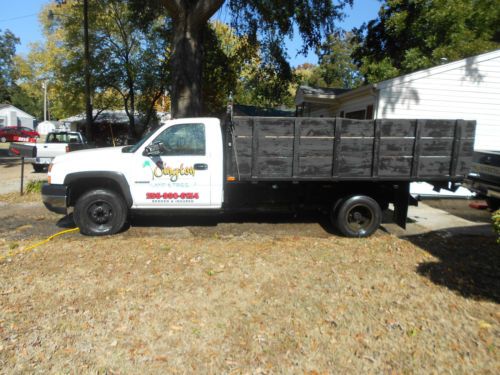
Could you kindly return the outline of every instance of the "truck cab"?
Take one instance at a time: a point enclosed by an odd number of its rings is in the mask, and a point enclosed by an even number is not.
[[[169,121],[166,125],[148,134],[137,145],[74,152],[56,157],[50,167],[48,173],[49,183],[42,188],[43,200],[48,209],[65,214],[67,206],[75,206],[74,219],[84,234],[113,234],[122,227],[130,209],[175,210],[206,209],[213,210],[221,208],[223,199],[223,153],[222,134],[219,120],[214,118],[195,118]]]

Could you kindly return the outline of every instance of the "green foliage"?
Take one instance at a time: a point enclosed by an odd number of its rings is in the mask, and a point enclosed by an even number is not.
[[[220,22],[210,23],[204,34],[204,49],[202,93],[203,97],[203,113],[210,115],[221,115],[224,111],[227,104],[229,94],[233,93],[235,103],[240,104],[268,107],[274,107],[284,104],[293,105],[293,100],[289,90],[290,83],[293,79],[292,72],[280,72],[280,69],[291,69],[283,61],[279,64],[274,65],[266,64],[262,57],[262,52],[259,45],[252,43],[248,37],[238,36],[233,28]]]
[[[14,85],[13,67],[14,63],[13,60],[16,50],[16,46],[20,41],[11,31],[7,30],[2,33],[0,29],[0,103],[7,102],[11,102],[12,97],[15,84]]]
[[[492,215],[492,220],[494,229],[498,237],[497,240],[497,241],[500,245],[500,210],[496,210]]]
[[[250,44],[247,38],[237,36],[232,28],[225,24],[220,22],[213,22],[208,25],[205,31],[204,44],[205,54],[203,62],[203,80],[202,84],[203,108],[204,113],[210,115],[219,115],[223,113],[227,104],[229,94],[233,92],[234,96],[238,96],[239,91],[239,83],[241,75],[253,64],[257,64],[256,60],[258,55],[258,50],[255,46]]]
[[[319,65],[315,66],[308,64],[298,67],[296,71],[297,76],[300,83],[318,87],[331,87],[348,89],[357,87],[362,84],[363,80],[351,56],[356,45],[356,41],[351,33],[337,32],[328,36],[327,41],[318,48],[319,60]]]
[[[199,94],[205,96],[209,104],[214,97],[213,89],[206,85],[211,82],[220,82],[214,77],[218,72],[210,69],[215,61],[221,62],[221,67],[232,67],[231,57],[221,55],[220,47],[224,53],[225,46],[211,46],[203,52],[196,48],[185,48],[187,40],[194,45],[200,45],[203,37],[209,40],[214,40],[210,33],[199,33],[198,30],[205,30],[209,19],[223,6],[230,18],[230,24],[238,37],[243,38],[252,46],[258,49],[258,57],[243,70],[235,92],[236,101],[243,104],[252,104],[270,106],[293,103],[289,85],[294,82],[294,74],[289,64],[284,41],[286,37],[293,37],[295,32],[303,39],[303,52],[318,46],[326,35],[331,34],[335,29],[334,22],[343,16],[344,7],[352,4],[352,0],[296,0],[286,1],[240,0],[198,0],[186,1],[162,0],[130,0],[137,18],[146,20],[156,14],[168,14],[176,27],[172,28],[172,39],[175,43],[171,59],[173,66],[179,67],[171,72],[171,89],[174,112],[174,116],[190,115],[189,111],[199,112],[198,88],[203,87]],[[199,69],[200,55],[202,60],[207,59],[203,64],[204,82]],[[233,71],[227,71],[232,82]],[[205,110],[210,106],[206,104]]]
[[[93,107],[98,110],[126,108],[131,123],[135,122],[133,114],[139,111],[146,123],[155,118],[155,103],[165,91],[168,78],[168,39],[165,24],[165,17],[158,17],[146,24],[137,22],[128,7],[128,1],[110,0],[94,0],[89,8],[89,17],[91,60],[91,88]],[[82,25],[83,19],[82,2],[75,0],[69,0],[64,4],[48,3],[42,10],[39,17],[45,37],[44,43],[34,44],[26,58],[16,57],[17,80],[21,90],[15,99],[25,107],[30,107],[33,114],[40,118],[43,106],[41,83],[46,80],[48,87],[48,93],[52,118],[63,118],[84,112],[84,70]]]
[[[368,82],[376,82],[440,64],[444,61],[452,61],[500,48],[500,8],[498,0],[386,0],[381,6],[378,19],[371,21],[355,31],[360,45],[354,53],[354,58],[362,73]]]
[[[29,193],[40,193],[42,188],[43,184],[47,182],[48,181],[38,180],[32,180],[30,181],[29,181],[26,187],[26,192]]]

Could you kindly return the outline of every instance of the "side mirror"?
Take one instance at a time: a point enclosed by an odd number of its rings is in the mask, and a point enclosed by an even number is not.
[[[152,157],[156,157],[161,155],[164,148],[163,142],[159,141],[158,142],[154,142],[145,148],[143,154],[146,156]]]

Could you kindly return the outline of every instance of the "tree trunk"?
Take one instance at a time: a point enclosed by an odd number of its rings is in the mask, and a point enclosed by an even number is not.
[[[129,90],[130,108],[126,108],[128,117],[129,117],[128,140],[128,144],[135,144],[136,140],[135,123],[135,96],[134,85],[132,80],[129,80]]]
[[[89,141],[93,141],[93,110],[91,98],[91,89],[90,62],[89,34],[88,9],[88,0],[84,0],[83,6],[84,36],[84,70],[85,92],[86,121],[86,125],[85,129],[86,131],[86,136]]]
[[[193,117],[200,116],[202,108],[201,97],[202,67],[202,25],[195,25],[185,17],[176,20],[174,28],[173,49],[171,63],[172,73],[172,85],[171,89],[172,107],[172,118]]]

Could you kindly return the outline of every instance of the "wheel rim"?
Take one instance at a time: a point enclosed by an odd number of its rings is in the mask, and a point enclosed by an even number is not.
[[[112,226],[113,214],[113,208],[108,202],[99,200],[101,201],[96,201],[89,205],[87,211],[87,215],[91,222],[99,229],[104,230]]]
[[[355,205],[347,211],[347,225],[351,230],[360,234],[364,233],[373,223],[374,219],[374,212],[368,207],[364,205]]]

